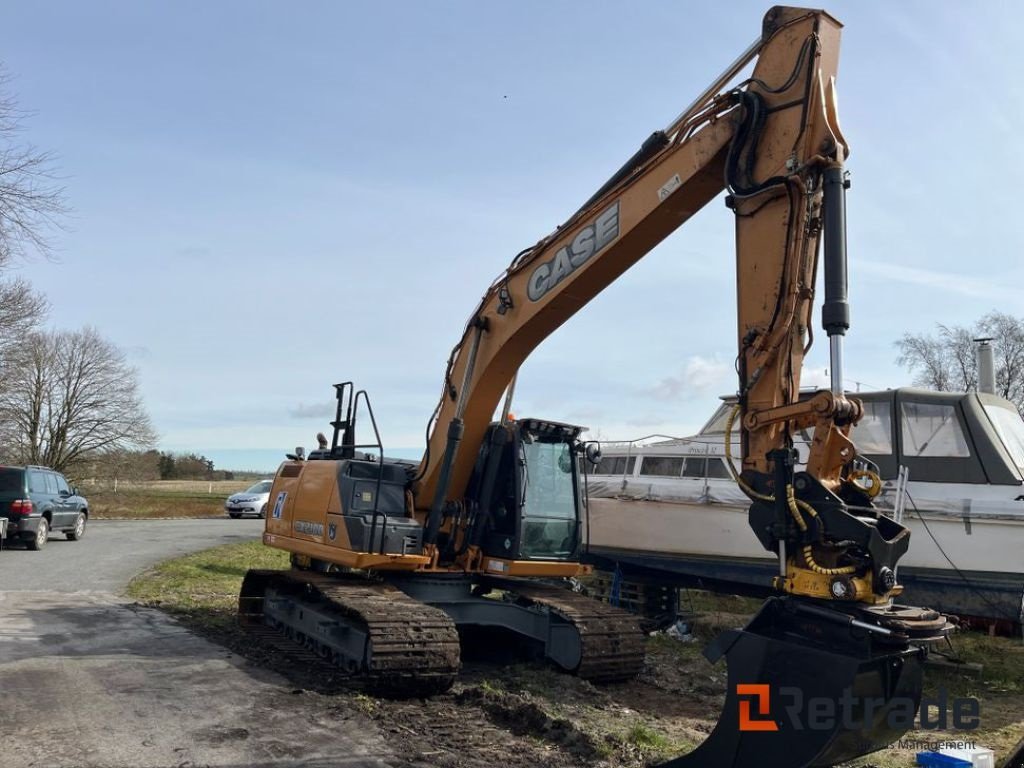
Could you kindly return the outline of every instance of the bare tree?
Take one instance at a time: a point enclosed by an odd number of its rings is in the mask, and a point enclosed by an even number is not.
[[[47,235],[51,229],[61,227],[61,220],[67,211],[64,199],[64,190],[55,174],[53,155],[40,150],[22,138],[22,123],[29,114],[20,109],[14,97],[9,94],[10,77],[0,66],[0,266],[4,265],[13,257],[24,256],[33,251],[46,254],[51,250]]]
[[[914,374],[914,384],[939,391],[971,391],[977,389],[978,377],[975,338],[992,337],[996,360],[996,393],[1016,404],[1024,412],[1024,319],[993,310],[970,327],[937,325],[937,335],[907,333],[895,343],[899,351],[897,363],[906,367]]]
[[[15,460],[48,466],[63,471],[87,459],[117,450],[150,448],[157,438],[139,396],[136,370],[128,364],[122,352],[90,327],[77,332],[31,333],[8,354],[7,385],[0,394],[0,420],[6,433],[4,443]]]
[[[2,353],[12,344],[23,338],[30,332],[36,329],[46,314],[48,307],[46,299],[40,294],[34,291],[27,281],[19,278],[0,281],[0,364],[2,364]]]
[[[0,271],[4,268],[14,256],[24,256],[32,249],[45,254],[49,252],[46,233],[53,226],[59,226],[57,219],[65,213],[62,189],[54,183],[51,157],[21,139],[21,123],[26,115],[7,92],[9,78],[0,65]],[[23,279],[0,279],[0,391],[6,390],[8,359],[11,346],[38,327],[47,310],[46,300]]]

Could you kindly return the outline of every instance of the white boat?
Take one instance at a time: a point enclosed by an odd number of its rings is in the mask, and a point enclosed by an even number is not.
[[[903,388],[854,395],[865,403],[865,415],[852,434],[860,455],[875,464],[885,484],[876,503],[911,529],[911,546],[900,562],[898,576],[906,591],[900,600],[964,616],[1017,623],[1024,619],[1024,423],[1013,404],[991,394],[945,393]],[[725,426],[733,404],[727,399],[699,433],[689,438],[650,437],[628,442],[602,443],[603,459],[588,477],[587,539],[590,556],[597,564],[689,585],[759,595],[767,593],[778,566],[775,555],[763,549],[746,520],[749,501],[732,480],[725,462]],[[734,425],[731,444],[734,457],[740,453],[738,428]],[[795,445],[804,458],[809,435]]]

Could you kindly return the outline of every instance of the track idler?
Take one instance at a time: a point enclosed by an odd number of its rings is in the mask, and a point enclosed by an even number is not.
[[[694,752],[664,764],[663,768],[804,768],[835,765],[888,746],[912,727],[922,694],[924,649],[915,643],[938,639],[950,630],[944,616],[905,608],[888,617],[885,609],[836,608],[832,604],[795,597],[771,598],[744,629],[723,632],[704,653],[713,664],[724,655],[728,666],[728,689],[724,710],[714,730]]]

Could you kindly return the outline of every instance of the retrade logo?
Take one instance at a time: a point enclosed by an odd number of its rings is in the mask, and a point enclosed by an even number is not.
[[[837,699],[807,695],[799,687],[781,686],[773,693],[769,684],[736,684],[736,690],[740,732],[777,732],[781,727],[797,731],[835,730],[838,726],[847,731],[869,730],[882,719],[890,729],[904,731],[913,728],[924,731],[953,729],[971,732],[980,726],[980,701],[972,697],[952,697],[945,688],[939,688],[935,695],[921,697],[920,702],[913,697],[893,696],[889,698],[858,696],[848,686]],[[775,698],[774,718],[771,701]]]
[[[744,732],[770,732],[778,730],[778,724],[773,720],[764,718],[770,718],[770,687],[766,684],[737,684],[736,691],[739,698],[739,731]],[[752,713],[752,704],[756,704],[757,720]]]

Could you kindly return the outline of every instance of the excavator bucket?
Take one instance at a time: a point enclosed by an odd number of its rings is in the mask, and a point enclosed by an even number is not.
[[[885,617],[852,608],[841,611],[820,602],[791,597],[771,598],[744,629],[723,632],[704,653],[713,664],[724,654],[728,667],[728,689],[724,710],[714,730],[695,751],[664,764],[663,768],[725,768],[755,766],[762,768],[798,768],[832,766],[885,747],[911,728],[920,703],[924,649],[913,644],[903,624],[886,622]],[[928,617],[931,627],[946,623],[944,618]]]

